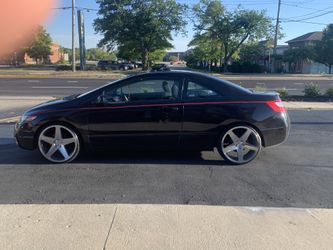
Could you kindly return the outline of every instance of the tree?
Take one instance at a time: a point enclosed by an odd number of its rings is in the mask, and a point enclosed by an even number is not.
[[[324,64],[329,67],[329,74],[333,73],[332,72],[333,58],[333,24],[329,24],[323,31],[323,36],[321,41],[317,42],[317,43],[314,48],[315,54],[314,60],[320,63]]]
[[[296,72],[296,65],[298,62],[302,62],[306,60],[312,60],[310,59],[314,58],[314,52],[313,48],[309,47],[306,47],[302,48],[295,48],[284,51],[284,53],[282,57],[282,60],[289,63],[289,67],[291,72]]]
[[[62,47],[61,49],[62,53],[67,54],[68,54],[69,63],[72,63],[72,50],[73,49],[69,48]],[[75,48],[75,60],[78,61],[80,60],[80,50],[79,48]]]
[[[184,27],[186,23],[183,17],[186,6],[178,3],[174,0],[126,0],[122,1],[112,0],[96,0],[100,7],[99,14],[100,17],[95,20],[94,25],[97,32],[101,33],[104,37],[100,42],[100,45],[107,45],[109,49],[117,45],[121,48],[123,46],[133,49],[135,53],[139,53],[143,64],[143,70],[149,69],[149,59],[150,53],[160,49],[172,48],[171,42],[172,38],[171,31],[177,32],[184,31]]]
[[[118,50],[117,54],[118,58],[119,58],[131,61],[135,61],[140,59],[141,57],[140,52],[136,47],[131,41],[128,41],[128,42],[121,44],[123,45],[118,46]]]
[[[159,49],[157,50],[156,50],[150,54],[150,58],[151,62],[155,62],[162,61],[165,56],[166,56],[167,52],[165,49]]]
[[[115,54],[113,53],[108,52],[100,48],[89,48],[91,49],[87,49],[86,54],[86,60],[90,61],[105,60],[116,60],[117,58]]]
[[[189,46],[193,46],[196,48],[192,51],[197,55],[195,56],[200,58],[201,63],[208,66],[213,66],[213,62],[217,67],[217,63],[222,57],[223,52],[221,49],[221,42],[217,39],[213,37],[206,33],[207,34],[196,34],[192,40],[189,44]],[[200,57],[201,54],[201,59]]]
[[[272,20],[267,16],[265,11],[246,10],[239,8],[232,12],[226,11],[220,0],[200,0],[200,2],[194,6],[193,11],[195,15],[195,22],[194,24],[197,35],[205,35],[221,42],[221,48],[223,51],[223,58],[224,70],[227,70],[226,66],[231,58],[238,50],[243,43],[249,40],[255,40],[263,38],[268,38],[272,36],[273,29]]]
[[[265,47],[259,43],[257,42],[251,42],[243,44],[240,48],[239,55],[239,57],[240,61],[245,62],[257,63],[259,60],[261,58],[265,56]]]
[[[51,48],[52,40],[50,34],[46,32],[46,30],[41,26],[39,26],[36,31],[32,40],[28,46],[26,51],[29,56],[34,59],[37,63],[41,62],[44,63],[48,62],[48,58],[51,54],[52,56]]]

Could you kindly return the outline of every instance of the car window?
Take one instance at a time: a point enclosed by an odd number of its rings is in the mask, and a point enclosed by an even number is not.
[[[179,81],[175,80],[165,79],[156,79],[152,80],[145,80],[128,84],[124,86],[117,88],[111,88],[107,89],[103,92],[102,97],[104,103],[116,103],[121,102],[140,101],[163,100],[174,100],[178,98],[179,94],[179,89],[180,85]]]
[[[188,81],[187,86],[185,97],[185,98],[189,99],[196,98],[204,98],[218,96],[219,94],[212,90],[204,86],[203,86],[196,82],[192,81]]]

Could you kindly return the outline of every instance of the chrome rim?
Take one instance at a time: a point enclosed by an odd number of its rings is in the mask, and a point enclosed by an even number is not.
[[[244,126],[238,126],[232,128],[226,132],[222,139],[221,144],[223,153],[226,158],[230,161],[234,163],[240,164],[248,162],[252,160],[257,156],[260,151],[262,146],[261,142],[261,138],[257,131],[250,127]]]
[[[52,162],[59,163],[70,161],[76,157],[79,151],[79,140],[77,134],[70,129],[64,126],[60,125],[52,125],[44,129],[40,134],[38,139],[38,143],[39,149],[42,155],[48,160]]]

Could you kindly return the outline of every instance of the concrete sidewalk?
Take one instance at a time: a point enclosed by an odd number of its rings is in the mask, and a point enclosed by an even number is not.
[[[232,207],[197,205],[147,205],[119,204],[93,205],[0,205],[0,249],[139,249],[261,249],[265,250],[272,249],[333,249],[333,210],[323,209],[262,208],[258,207]]]
[[[9,123],[16,122],[19,118],[22,112],[31,107],[50,100],[55,98],[46,96],[44,97],[31,97],[9,96],[0,96],[0,123]],[[285,106],[289,109],[305,109],[322,110],[329,109],[329,110],[333,109],[333,102],[284,102]]]

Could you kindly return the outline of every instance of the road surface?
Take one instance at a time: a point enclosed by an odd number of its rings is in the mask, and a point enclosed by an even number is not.
[[[215,152],[192,152],[188,153],[176,152],[125,152],[119,153],[111,152],[104,154],[85,154],[73,163],[57,165],[46,163],[37,152],[23,151],[16,146],[11,135],[12,131],[11,125],[0,125],[0,204],[23,204],[27,203],[42,204],[85,204],[96,203],[111,204],[115,203],[136,204],[199,204],[235,206],[317,208],[333,208],[333,111],[313,111],[299,110],[290,112],[292,123],[291,133],[289,139],[285,144],[272,148],[264,150],[258,160],[243,166],[234,166],[226,164]]]
[[[0,96],[52,96],[61,97],[72,94],[82,93],[90,90],[115,80],[116,79],[105,80],[107,79],[84,79],[80,78],[74,79],[45,78],[33,79],[2,79],[0,81]],[[323,78],[315,81],[310,79],[301,80],[297,78],[279,80],[275,78],[263,77],[254,79],[252,78],[246,79],[246,77],[237,77],[233,76],[232,78],[226,77],[235,83],[239,83],[243,86],[249,88],[256,89],[260,91],[265,90],[276,90],[285,87],[288,91],[290,95],[304,95],[303,91],[306,84],[313,82],[318,83],[321,87],[323,93],[329,88],[333,88],[333,79]]]

